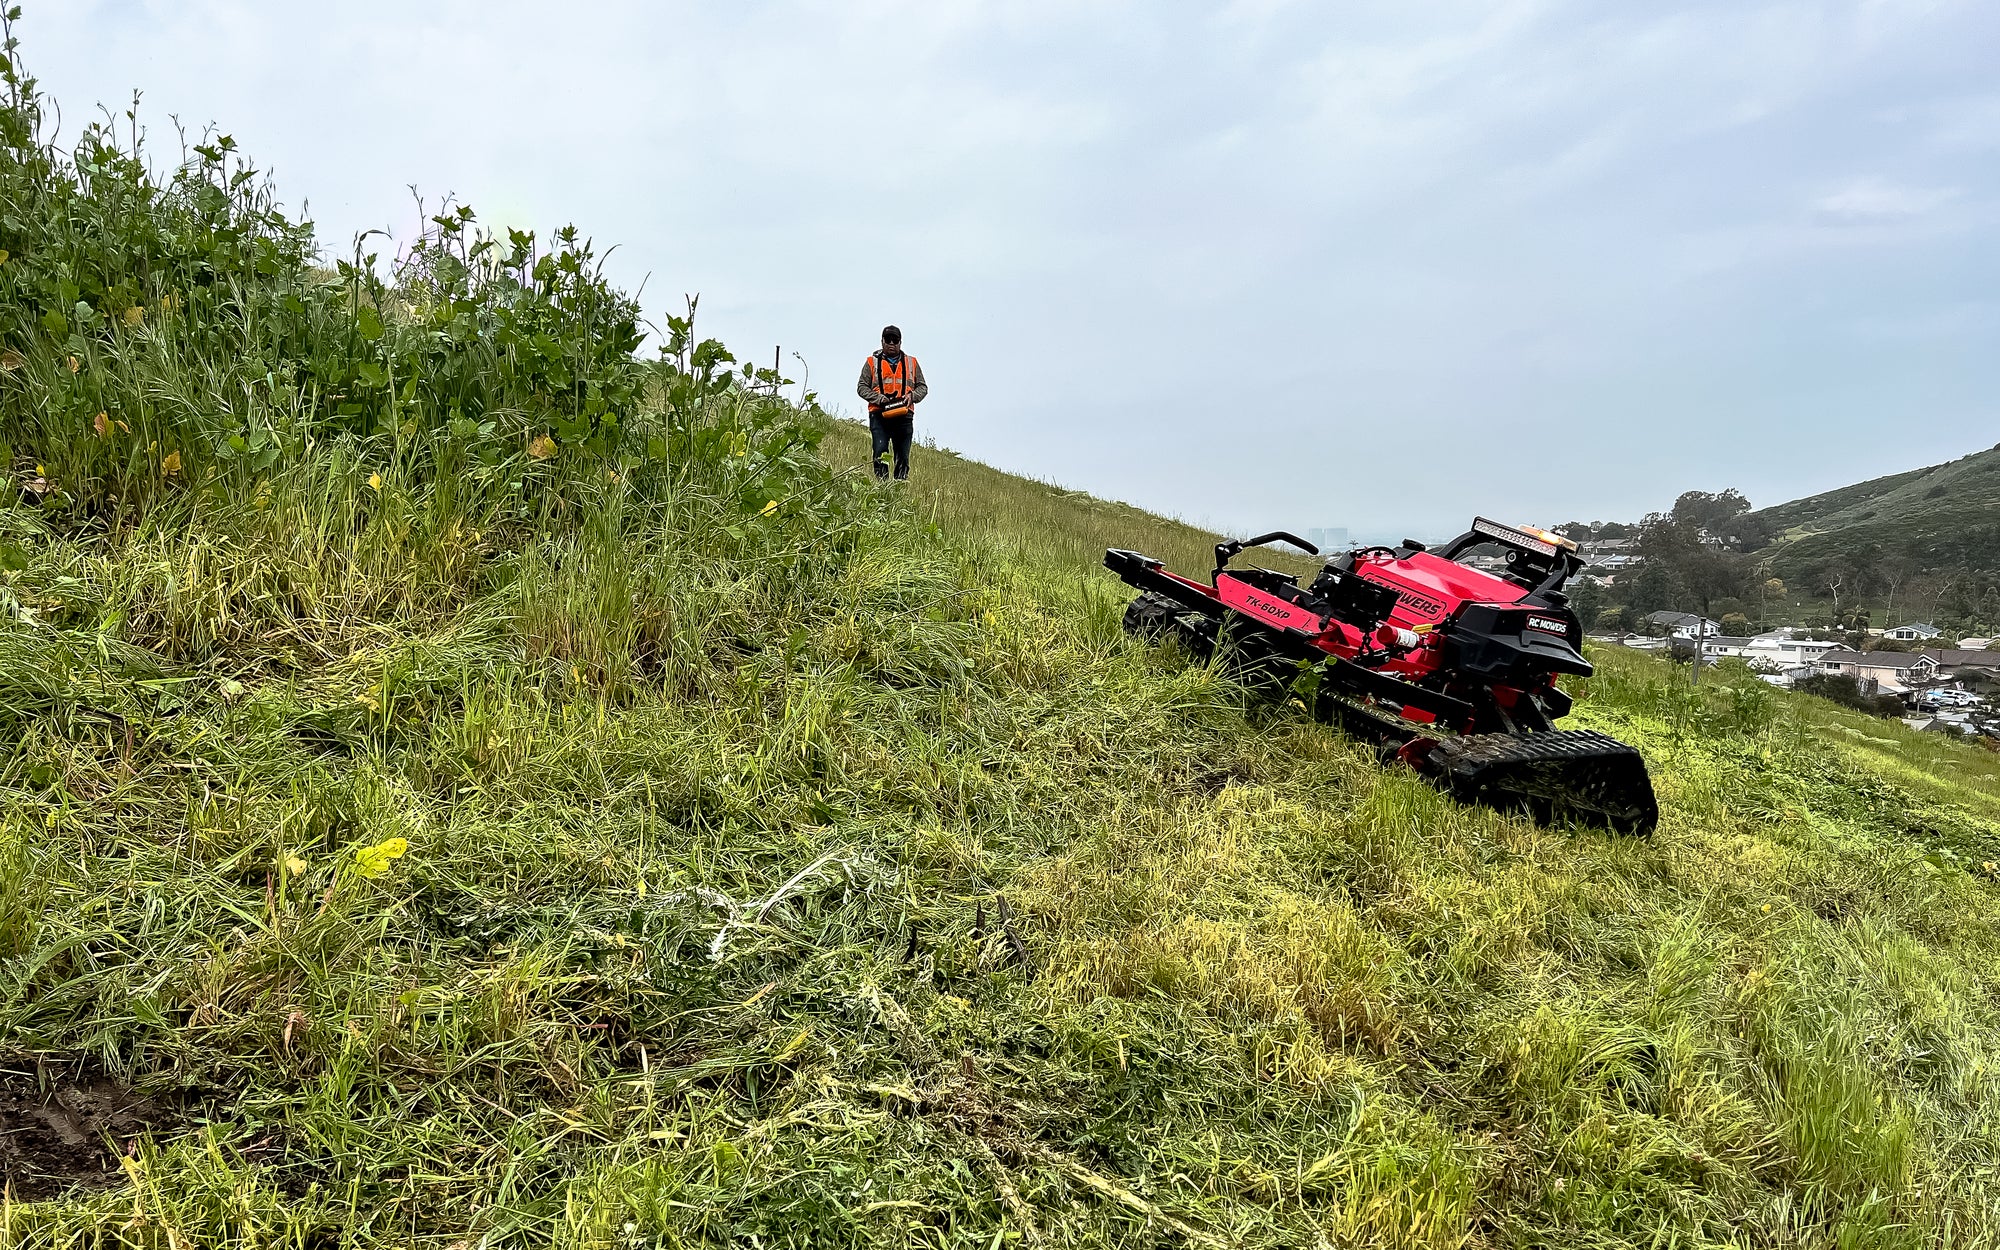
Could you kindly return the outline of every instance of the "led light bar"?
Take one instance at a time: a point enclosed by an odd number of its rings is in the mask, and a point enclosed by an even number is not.
[[[1561,549],[1575,550],[1575,544],[1554,534],[1509,526],[1481,517],[1476,517],[1472,527],[1475,532],[1521,548],[1552,557]]]

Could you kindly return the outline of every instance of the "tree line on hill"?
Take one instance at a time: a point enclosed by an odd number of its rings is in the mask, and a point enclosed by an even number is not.
[[[2000,581],[1971,570],[1922,567],[1904,554],[1869,546],[1823,561],[1789,584],[1774,571],[1769,549],[1777,537],[1740,491],[1732,488],[1717,492],[1687,491],[1667,511],[1650,513],[1636,524],[1572,521],[1555,529],[1578,543],[1627,538],[1637,561],[1604,580],[1580,578],[1572,584],[1572,602],[1587,626],[1607,630],[1634,629],[1651,613],[1666,610],[1697,612],[1720,623],[1727,634],[1744,634],[1783,623],[1858,634],[1875,624],[1868,600],[1881,599],[1897,620],[1930,620],[1950,635],[2000,633]],[[1781,620],[1796,591],[1829,602],[1805,620]]]

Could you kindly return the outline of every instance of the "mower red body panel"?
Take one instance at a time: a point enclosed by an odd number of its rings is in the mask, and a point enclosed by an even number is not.
[[[1475,602],[1502,605],[1516,604],[1528,593],[1523,587],[1468,566],[1424,552],[1416,552],[1399,560],[1388,553],[1377,553],[1358,559],[1354,570],[1359,576],[1397,590],[1397,608],[1390,620],[1406,629],[1433,627],[1447,620],[1459,604]]]
[[[1342,659],[1366,658],[1369,668],[1415,682],[1447,668],[1446,635],[1438,630],[1469,603],[1511,608],[1527,595],[1527,590],[1503,578],[1421,551],[1400,558],[1386,551],[1356,557],[1352,574],[1395,592],[1395,606],[1384,626],[1368,631],[1316,613],[1224,571],[1212,588],[1193,582],[1186,583],[1264,625],[1309,637],[1317,648]],[[1497,686],[1493,692],[1503,707],[1512,707],[1519,691]],[[1433,718],[1413,707],[1401,712],[1408,719],[1426,724]],[[1416,646],[1406,645],[1415,634]]]

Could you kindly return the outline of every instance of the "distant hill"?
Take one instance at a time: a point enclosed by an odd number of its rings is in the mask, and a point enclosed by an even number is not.
[[[1779,576],[1789,579],[1814,577],[1839,560],[1863,566],[1899,559],[1915,569],[1972,571],[2000,577],[2000,445],[1947,463],[1903,472],[1763,509],[1750,515],[1776,537],[1762,552]]]

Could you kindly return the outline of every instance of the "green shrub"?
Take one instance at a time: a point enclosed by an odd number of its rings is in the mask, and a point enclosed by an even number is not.
[[[342,445],[345,465],[373,486],[444,492],[438,506],[479,524],[544,507],[564,479],[619,474],[645,489],[694,464],[730,479],[723,489],[754,510],[785,496],[817,437],[815,423],[709,419],[745,383],[778,380],[741,369],[719,342],[694,340],[692,314],[670,320],[661,360],[649,366],[634,355],[642,339],[636,302],[607,283],[591,242],[565,226],[544,247],[532,232],[509,230],[504,240],[480,232],[469,206],[432,215],[423,234],[387,262],[357,241],[352,255],[324,268],[311,225],[286,216],[269,182],[224,134],[204,137],[181,165],[156,174],[134,114],[128,131],[96,121],[65,151],[42,139],[47,106],[10,45],[4,72],[10,93],[0,119],[0,434],[15,461],[35,464],[29,497],[46,511],[74,510],[73,524],[142,513],[163,500],[205,493],[228,508],[257,497],[275,474]],[[665,420],[648,421],[648,389],[662,392]]]
[[[1872,694],[1863,691],[1858,680],[1853,675],[1836,673],[1814,673],[1796,681],[1794,688],[1797,692],[1827,699],[1839,705],[1882,717],[1900,717],[1905,710],[1901,700],[1892,695]]]

